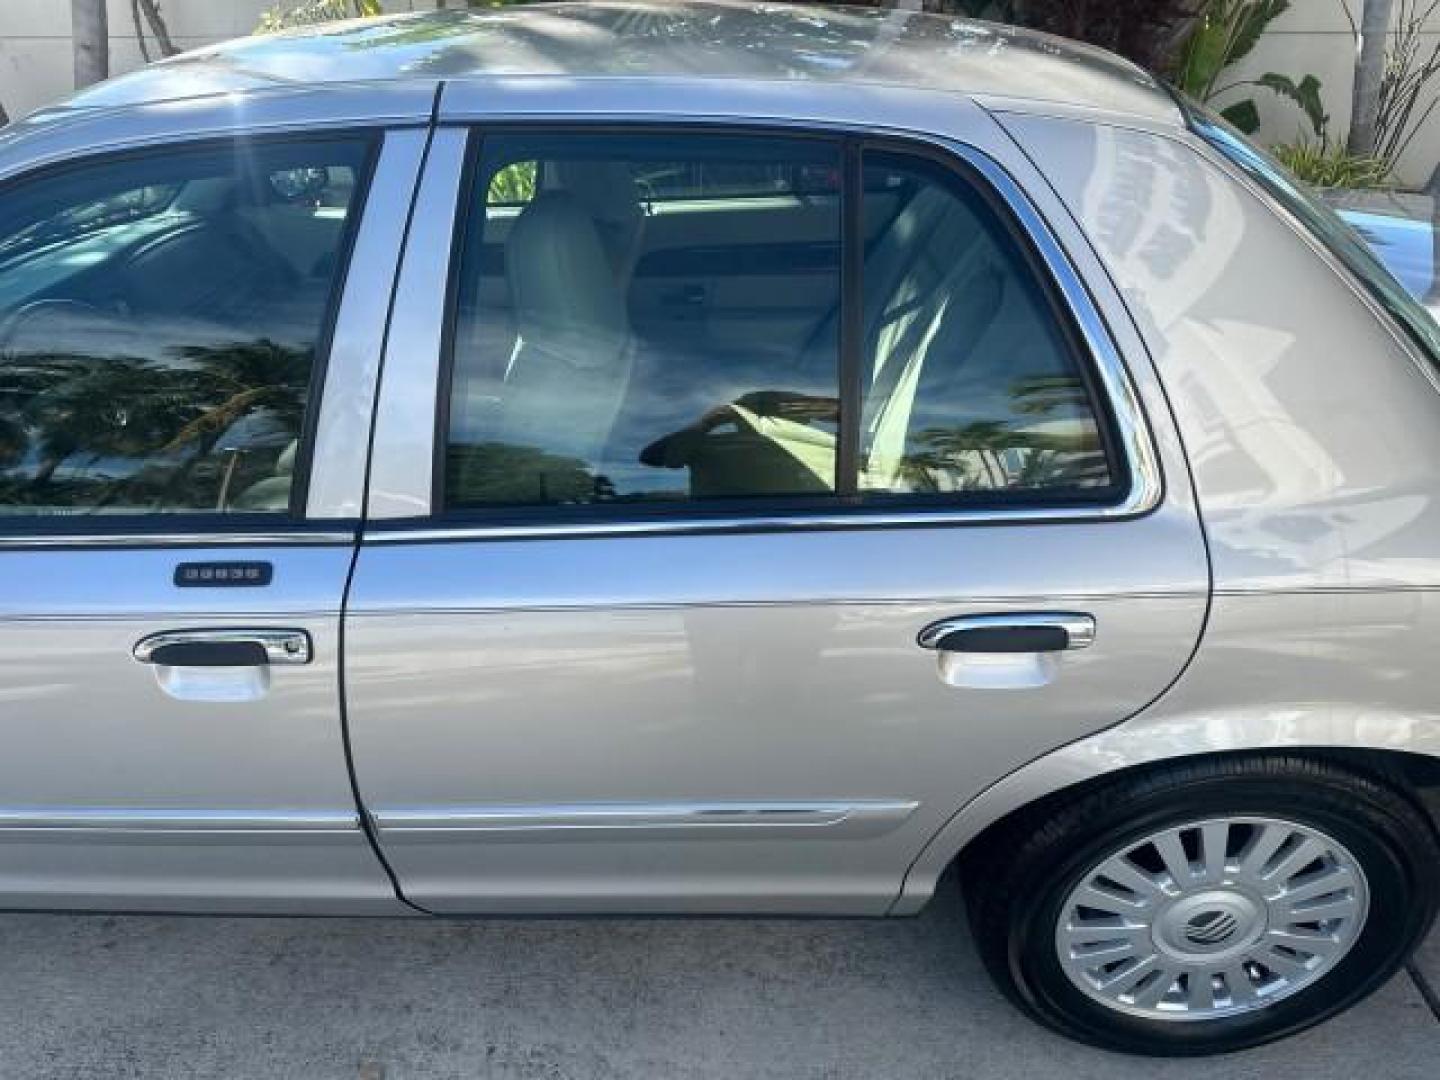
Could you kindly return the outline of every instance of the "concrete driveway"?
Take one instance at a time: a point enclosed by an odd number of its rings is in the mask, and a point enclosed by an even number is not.
[[[275,1078],[357,1080],[472,1078],[801,1078],[1103,1080],[1266,1077],[1434,1079],[1440,1053],[1440,1021],[1410,974],[1402,974],[1368,1002],[1306,1036],[1229,1058],[1163,1064],[1094,1051],[1052,1036],[1021,1017],[991,988],[969,943],[952,888],[911,921],[564,920],[445,922],[417,921],[30,916],[0,916],[0,1077],[6,1080],[41,1078]],[[1433,937],[1419,966],[1440,989],[1440,937]]]

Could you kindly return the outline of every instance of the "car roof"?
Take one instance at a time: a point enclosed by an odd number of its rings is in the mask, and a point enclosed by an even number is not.
[[[98,85],[74,96],[62,108],[137,105],[224,93],[337,84],[506,77],[739,79],[778,84],[801,82],[920,88],[967,95],[1092,108],[1162,123],[1181,123],[1176,103],[1152,75],[1110,53],[1069,40],[998,24],[904,10],[716,0],[601,0],[597,2],[540,4],[487,10],[441,11],[349,21],[242,39],[197,50]]]

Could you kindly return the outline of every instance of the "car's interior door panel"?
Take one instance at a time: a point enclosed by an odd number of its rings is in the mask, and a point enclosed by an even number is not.
[[[833,203],[821,195],[758,195],[721,200],[677,199],[652,204],[630,295],[631,315],[653,341],[697,336],[735,351],[784,356],[802,347],[820,320],[815,314],[834,302],[832,282],[839,269],[839,247],[834,232]]]

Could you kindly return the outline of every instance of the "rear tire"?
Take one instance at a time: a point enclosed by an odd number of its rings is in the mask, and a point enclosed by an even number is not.
[[[1299,1032],[1354,1005],[1390,978],[1428,931],[1440,902],[1440,843],[1425,812],[1383,781],[1304,757],[1205,758],[1129,775],[1019,814],[983,839],[961,866],[971,923],[982,958],[1001,990],[1034,1018],[1069,1037],[1106,1048],[1141,1054],[1189,1056],[1235,1051]]]

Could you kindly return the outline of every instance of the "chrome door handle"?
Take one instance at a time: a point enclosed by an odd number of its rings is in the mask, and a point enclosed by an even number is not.
[[[962,616],[931,623],[920,632],[916,641],[921,647],[938,651],[968,653],[1036,653],[1066,651],[1086,648],[1094,642],[1096,620],[1090,615],[1075,613],[1016,613]]]
[[[246,667],[276,665],[301,665],[310,663],[313,655],[311,640],[307,631],[295,629],[194,629],[156,633],[142,639],[133,647],[133,656],[138,662],[179,667]]]

